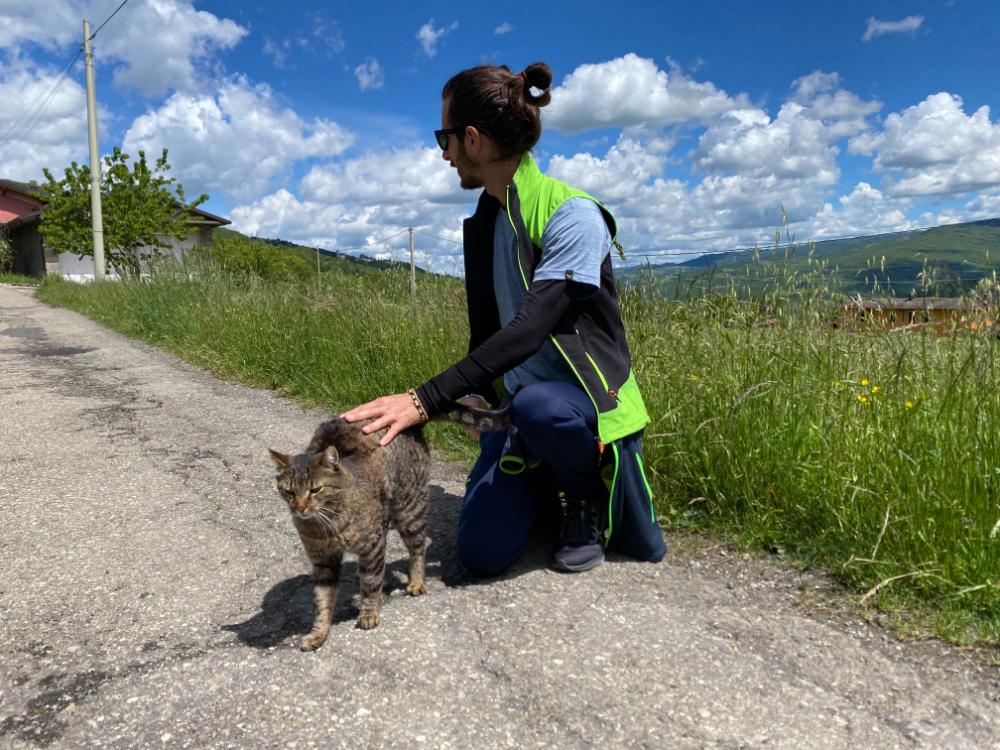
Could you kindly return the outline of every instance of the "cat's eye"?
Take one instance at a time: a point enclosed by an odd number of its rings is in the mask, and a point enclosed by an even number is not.
[[[316,487],[310,489],[310,494],[317,494],[322,491],[323,487]]]

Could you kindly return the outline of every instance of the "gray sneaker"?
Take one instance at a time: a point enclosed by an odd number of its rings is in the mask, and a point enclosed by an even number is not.
[[[600,502],[567,498],[564,517],[560,532],[558,545],[554,555],[553,566],[558,570],[568,572],[580,572],[592,569],[604,562],[604,555],[597,529],[597,518]]]

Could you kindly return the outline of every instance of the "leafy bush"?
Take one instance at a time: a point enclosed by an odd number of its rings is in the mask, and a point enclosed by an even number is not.
[[[285,282],[299,282],[306,281],[315,276],[315,272],[307,261],[296,255],[262,241],[232,236],[228,237],[217,237],[212,245],[199,248],[197,255],[201,260],[213,263],[232,273],[251,275],[266,281]]]
[[[0,225],[0,273],[12,271],[14,258],[13,251],[13,245],[10,238],[8,230],[5,226]]]

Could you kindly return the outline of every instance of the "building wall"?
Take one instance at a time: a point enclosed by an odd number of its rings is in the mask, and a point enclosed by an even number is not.
[[[139,251],[141,256],[149,256],[155,254],[167,256],[177,261],[183,260],[186,252],[197,245],[212,244],[212,227],[206,227],[197,229],[182,240],[171,237],[165,237],[164,241],[170,246],[162,251],[157,248],[144,248]],[[58,256],[58,273],[66,279],[79,282],[92,281],[95,275],[94,261],[92,256],[79,257],[69,253],[63,253]],[[117,277],[106,257],[105,268],[107,277],[112,278]]]

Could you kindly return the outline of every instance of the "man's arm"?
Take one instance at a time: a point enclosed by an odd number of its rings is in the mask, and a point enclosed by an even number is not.
[[[461,396],[477,391],[500,375],[517,366],[539,350],[559,321],[570,309],[573,302],[569,285],[580,286],[563,280],[536,282],[530,286],[514,319],[475,349],[465,358],[417,388],[416,392],[429,416],[433,416]]]

